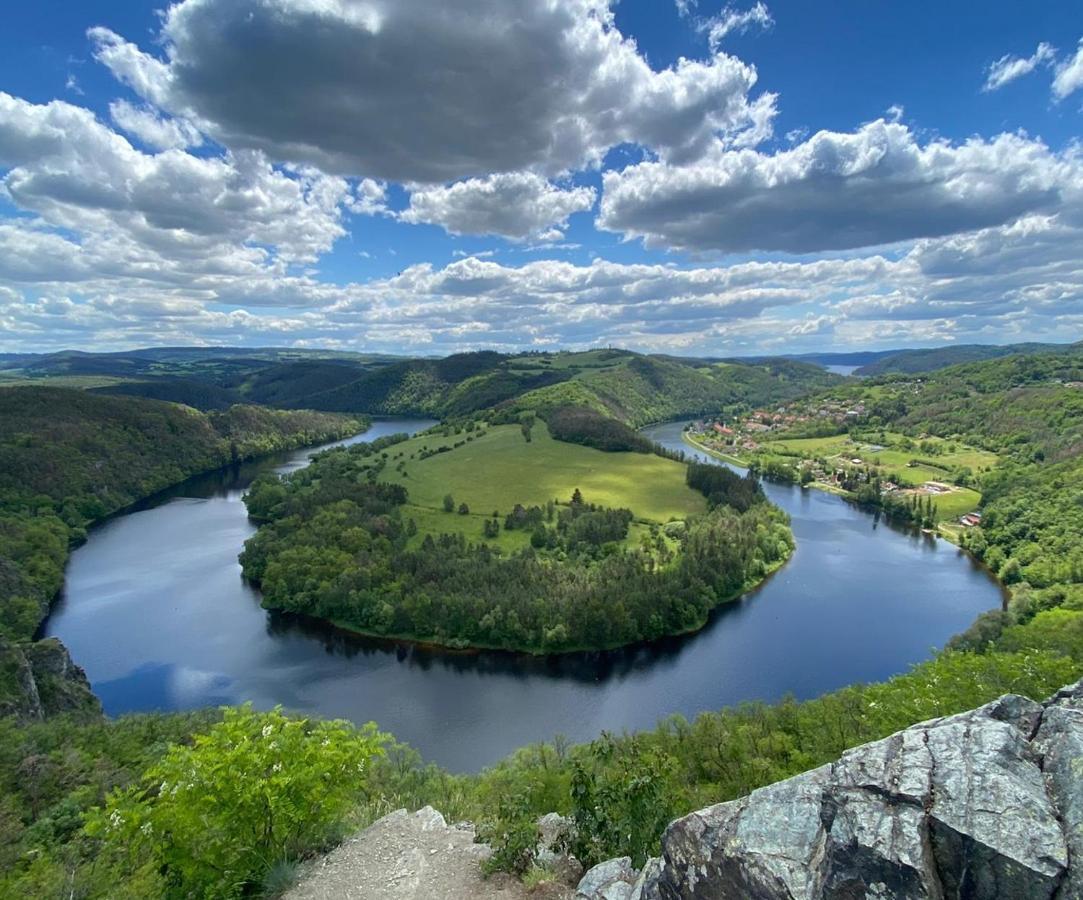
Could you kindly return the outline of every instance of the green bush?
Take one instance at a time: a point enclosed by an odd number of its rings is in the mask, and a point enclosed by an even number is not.
[[[637,737],[627,738],[619,743],[607,734],[592,743],[585,758],[574,760],[570,791],[575,832],[572,842],[572,851],[586,867],[612,857],[630,856],[635,867],[643,866],[647,858],[660,852],[659,838],[667,823],[677,814],[674,793],[667,781],[667,774],[675,770],[676,761],[668,755]]]
[[[142,783],[110,795],[104,808],[93,809],[87,816],[86,833],[103,841],[104,852],[126,858],[132,871],[152,861],[162,870],[172,891],[179,896],[238,897],[248,885],[258,882],[283,860],[294,859],[327,845],[364,792],[368,765],[381,752],[386,739],[371,724],[359,729],[343,721],[316,721],[288,717],[279,710],[256,712],[248,705],[225,710],[223,721],[195,739],[193,746],[174,745],[145,773]]]

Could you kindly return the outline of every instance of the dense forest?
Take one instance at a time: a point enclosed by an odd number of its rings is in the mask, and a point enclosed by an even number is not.
[[[579,444],[607,451],[623,451],[648,452],[652,450],[651,442],[627,425],[588,407],[565,406],[552,409],[546,416],[546,421],[552,436],[558,440]]]
[[[34,632],[60,586],[70,546],[82,540],[87,525],[191,475],[259,455],[339,438],[363,430],[363,421],[320,413],[288,412],[240,405],[206,414],[172,403],[97,396],[80,391],[59,388],[19,387],[0,391],[0,637],[26,639]]]
[[[402,510],[408,499],[405,487],[372,481],[366,459],[383,448],[362,445],[325,452],[306,468],[281,478],[265,477],[254,483],[246,498],[252,518],[265,524],[246,544],[242,559],[245,576],[260,584],[266,606],[327,619],[369,634],[404,637],[455,647],[494,647],[535,653],[612,647],[702,627],[712,607],[741,593],[788,557],[793,545],[784,514],[768,504],[756,483],[715,467],[692,467],[688,483],[709,497],[712,511],[700,518],[652,527],[644,546],[632,550],[621,547],[633,518],[631,511],[597,506],[577,490],[561,504],[527,508],[518,503],[501,521],[496,516],[474,541],[459,532],[427,534],[419,544],[410,545],[411,525]],[[485,541],[502,529],[530,529],[530,547],[505,554]],[[691,474],[701,468],[724,474],[707,485]]]

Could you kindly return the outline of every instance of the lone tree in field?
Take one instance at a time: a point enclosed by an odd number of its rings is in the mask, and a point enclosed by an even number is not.
[[[444,511],[449,513],[454,511],[455,507],[454,497],[449,493],[444,496],[443,501],[443,507]]]

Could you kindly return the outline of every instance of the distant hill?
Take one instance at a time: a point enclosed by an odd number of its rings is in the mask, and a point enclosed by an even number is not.
[[[889,356],[910,351],[894,350],[870,351],[836,352],[793,354],[787,354],[780,357],[774,356],[739,357],[725,360],[744,364],[754,363],[758,364],[780,359],[787,359],[823,367],[830,366],[865,366]]]
[[[187,379],[162,378],[146,381],[128,381],[113,385],[89,389],[89,393],[117,396],[139,397],[183,404],[204,411],[224,410],[237,403],[241,403],[243,399],[238,392],[209,383]]]
[[[654,422],[707,413],[714,414],[737,407],[745,408],[774,403],[838,383],[842,380],[816,366],[778,359],[762,365],[723,363],[628,354],[608,366],[581,371],[565,382],[526,393],[514,401],[511,408],[534,409],[544,414],[549,410],[567,406],[584,406],[604,413],[636,427]]]
[[[540,352],[508,355],[487,351],[454,354],[444,358],[412,358],[267,349],[193,348],[163,348],[120,353],[62,352],[12,362],[13,377],[48,383],[49,378],[80,376],[121,379],[123,383],[94,386],[95,393],[169,400],[207,411],[222,410],[235,403],[252,403],[280,408],[391,415],[419,414],[456,419],[489,408],[512,416],[523,410],[540,412],[567,407],[589,408],[633,426],[677,417],[777,402],[836,383],[837,377],[810,363],[774,357],[759,362],[644,355],[612,348],[575,352]]]
[[[862,365],[854,374],[868,376],[892,373],[915,374],[933,371],[962,363],[983,361],[1012,355],[1057,352],[1083,347],[1083,343],[1071,345],[1043,343],[1021,343],[1001,346],[985,345],[958,345],[945,347],[896,351],[883,355],[874,361]]]

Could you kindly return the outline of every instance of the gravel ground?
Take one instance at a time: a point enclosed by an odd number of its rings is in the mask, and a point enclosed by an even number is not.
[[[400,809],[378,821],[305,869],[297,885],[284,895],[284,900],[459,900],[561,900],[572,897],[573,891],[557,885],[547,885],[535,891],[528,890],[516,879],[499,873],[483,879],[480,866],[489,849],[474,842],[474,829],[467,825],[447,825],[441,815],[428,806],[412,814]]]

